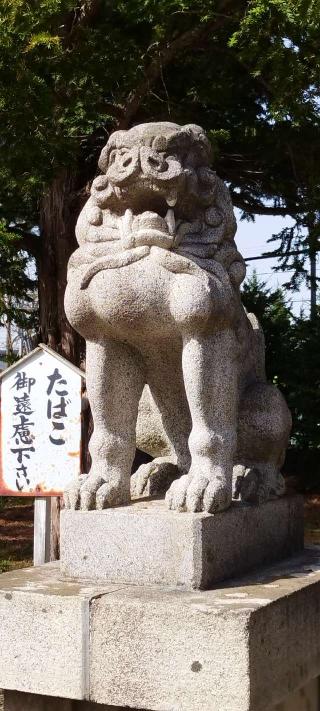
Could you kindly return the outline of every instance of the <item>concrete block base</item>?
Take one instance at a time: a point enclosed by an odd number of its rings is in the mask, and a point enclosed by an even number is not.
[[[0,580],[0,688],[5,689],[9,704],[11,691],[77,701],[73,706],[61,701],[60,711],[106,711],[91,704],[157,711],[192,711],[203,708],[207,711],[268,711],[320,674],[320,550],[313,548],[295,558],[262,570],[209,591],[187,591],[123,585],[92,585],[61,580],[59,566],[54,564],[2,574]],[[30,711],[56,711],[54,706],[27,706]],[[23,711],[18,707],[9,707],[5,711]],[[289,711],[285,705],[276,711]]]
[[[61,570],[66,576],[78,579],[140,585],[159,585],[190,589],[206,589],[223,580],[241,575],[254,568],[299,553],[303,547],[303,499],[298,496],[289,496],[257,506],[251,506],[235,502],[226,513],[213,515],[204,513],[178,513],[167,510],[163,500],[135,501],[129,506],[99,511],[63,511],[61,518]]]

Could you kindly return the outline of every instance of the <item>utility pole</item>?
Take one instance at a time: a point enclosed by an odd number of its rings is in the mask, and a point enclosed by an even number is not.
[[[310,315],[311,319],[315,319],[317,308],[317,285],[316,262],[316,252],[310,244],[310,250],[309,254],[310,262]]]
[[[308,242],[310,266],[310,275],[309,279],[310,287],[310,319],[313,320],[316,318],[317,310],[317,284],[316,261],[317,257],[318,235],[320,219],[320,213],[316,212],[309,224],[309,238]]]

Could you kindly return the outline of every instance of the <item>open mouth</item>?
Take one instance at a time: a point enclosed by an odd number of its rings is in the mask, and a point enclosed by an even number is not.
[[[112,239],[118,239],[115,235],[119,235],[125,249],[143,246],[157,246],[167,250],[176,247],[187,234],[193,234],[199,230],[198,207],[186,192],[177,184],[166,185],[160,184],[155,180],[140,175],[138,179],[124,185],[117,185],[106,181],[105,176],[100,176],[94,182],[92,193],[93,200],[99,213],[99,220],[94,211],[92,219],[94,225],[101,225],[102,230],[108,230],[113,234]],[[105,217],[102,216],[105,209]]]
[[[122,239],[127,246],[157,245],[161,247],[170,248],[173,244],[176,224],[174,212],[172,208],[168,209],[164,217],[156,212],[148,210],[136,215],[131,208],[127,208],[123,216],[118,222]]]
[[[165,189],[148,181],[140,180],[138,184],[134,184],[125,187],[113,186],[114,193],[117,198],[117,209],[114,213],[117,217],[117,224],[123,242],[127,248],[135,246],[157,246],[168,249],[172,247],[175,239],[177,223],[176,214],[179,208],[178,203],[178,190],[173,187]]]

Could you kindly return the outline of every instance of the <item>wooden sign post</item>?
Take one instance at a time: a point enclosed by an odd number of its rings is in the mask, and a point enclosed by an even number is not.
[[[40,564],[54,558],[52,540],[52,531],[56,530],[58,524],[50,510],[55,508],[59,514],[59,505],[52,507],[50,497],[58,497],[62,495],[65,485],[80,474],[81,444],[81,396],[83,372],[47,347],[42,344],[3,372],[0,377],[1,391],[1,445],[0,468],[0,496],[35,496],[34,541],[34,564]]]
[[[47,497],[36,497],[34,505],[34,550],[33,555],[34,565],[40,565],[50,561],[51,557],[51,499]]]

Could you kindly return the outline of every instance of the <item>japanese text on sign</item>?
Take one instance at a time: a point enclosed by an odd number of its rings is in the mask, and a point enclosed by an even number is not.
[[[20,362],[3,372],[1,376],[1,454],[0,495],[56,495],[62,492],[66,483],[79,474],[80,465],[81,413],[81,393],[82,373],[77,369],[45,347],[40,347]]]

